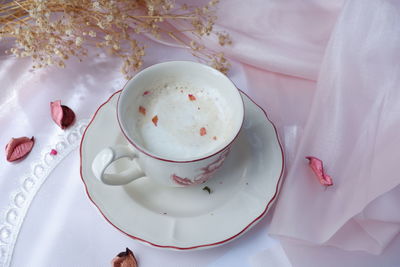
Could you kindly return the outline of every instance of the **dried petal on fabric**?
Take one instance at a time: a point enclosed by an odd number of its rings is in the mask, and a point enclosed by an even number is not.
[[[312,156],[309,156],[305,158],[309,160],[309,165],[312,170],[318,179],[318,180],[321,184],[322,185],[327,186],[331,186],[333,185],[333,181],[331,177],[325,172],[323,165],[323,161],[317,158]]]
[[[128,248],[126,248],[126,251],[120,253],[113,259],[111,263],[112,267],[138,267],[136,259],[132,251]]]
[[[30,138],[26,137],[21,137],[17,138],[12,138],[6,146],[5,148],[6,156],[7,161],[12,162],[22,159],[28,155],[32,149],[34,145],[34,137]]]
[[[64,105],[61,105],[61,100],[56,100],[58,101],[50,102],[51,112],[51,116],[53,120],[60,128],[65,129],[69,127],[75,120],[75,113],[68,107]]]

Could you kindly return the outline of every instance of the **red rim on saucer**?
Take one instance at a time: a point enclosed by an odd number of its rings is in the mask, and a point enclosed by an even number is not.
[[[246,232],[248,230],[266,214],[279,193],[280,188],[281,186],[285,163],[285,159],[281,143],[275,126],[268,116],[266,112],[246,94],[239,90],[245,96],[264,113],[267,120],[273,127],[275,133],[275,137],[279,145],[281,156],[281,170],[275,188],[275,192],[269,200],[265,208],[256,218],[251,221],[244,227],[239,231],[229,237],[217,242],[201,244],[193,246],[182,247],[182,246],[167,245],[163,245],[152,242],[139,237],[128,233],[118,227],[109,219],[89,193],[88,186],[85,181],[83,173],[82,157],[83,144],[87,131],[90,127],[97,115],[101,108],[107,104],[114,96],[122,91],[122,90],[116,92],[108,98],[108,100],[101,105],[96,111],[84,132],[82,138],[80,146],[80,170],[81,178],[84,184],[86,192],[89,198],[92,202],[97,208],[106,220],[117,229],[128,236],[132,238],[156,247],[162,248],[166,248],[178,250],[189,250],[202,248],[211,247],[219,245],[224,244],[232,240]]]

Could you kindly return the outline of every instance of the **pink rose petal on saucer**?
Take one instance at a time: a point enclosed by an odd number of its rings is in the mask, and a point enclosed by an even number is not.
[[[75,119],[75,115],[73,111],[68,107],[64,105],[61,105],[61,102],[62,101],[58,100],[50,103],[51,111],[51,115],[54,122],[63,129],[67,128],[68,127],[73,123]]]
[[[151,93],[149,92],[151,91],[145,91],[143,94],[143,96],[145,96]]]
[[[309,165],[317,177],[320,183],[325,186],[329,186],[333,185],[333,183],[332,179],[329,175],[325,173],[322,160],[319,159],[315,157],[309,156],[305,158],[309,160]]]
[[[137,262],[133,253],[129,248],[126,248],[126,251],[120,253],[113,259],[111,263],[112,267],[138,267]]]
[[[157,115],[153,117],[152,120],[153,123],[156,127],[158,123],[158,116]]]
[[[50,154],[50,155],[54,155],[54,156],[58,154],[57,150],[53,149],[51,149]]]
[[[200,128],[200,136],[203,136],[207,134],[206,128],[205,127],[201,127],[203,128]]]
[[[29,154],[33,147],[34,143],[34,137],[30,138],[26,137],[22,137],[18,138],[12,138],[6,146],[5,150],[6,154],[6,157],[7,161],[11,162],[19,160],[23,158]]]
[[[145,116],[146,114],[146,110],[143,106],[139,106],[139,113],[140,113]]]

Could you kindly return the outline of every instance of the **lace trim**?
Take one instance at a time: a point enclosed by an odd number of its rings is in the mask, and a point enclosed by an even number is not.
[[[21,177],[20,187],[10,194],[10,202],[0,218],[0,266],[10,266],[15,245],[22,225],[27,212],[36,194],[39,190],[41,186],[57,165],[72,151],[78,147],[84,131],[88,124],[88,120],[81,120],[72,128],[65,131],[65,133],[60,137],[59,141],[50,148],[42,152],[39,160],[32,163],[30,173]],[[57,155],[52,155],[48,152],[53,148],[57,151]]]

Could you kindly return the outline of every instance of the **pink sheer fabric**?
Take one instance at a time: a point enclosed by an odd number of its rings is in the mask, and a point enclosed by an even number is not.
[[[400,183],[397,160],[400,156],[396,144],[400,141],[399,114],[399,92],[397,88],[400,73],[398,50],[400,39],[398,34],[400,5],[392,1],[349,1],[344,8],[333,33],[322,64],[314,99],[293,164],[288,168],[287,177],[271,226],[271,233],[307,241],[319,244],[323,243],[349,250],[362,250],[374,253],[380,253],[388,243],[400,230],[400,214],[395,204],[399,197],[396,190],[383,196]],[[304,161],[304,155],[314,155],[324,160],[335,184],[332,188],[326,190],[310,178],[310,172]]]
[[[230,57],[248,65],[282,74],[314,80],[318,77],[319,68],[324,52],[327,43],[343,1],[323,1],[319,0],[303,1],[292,1],[288,0],[278,1],[265,1],[259,0],[235,1],[221,1],[218,15],[220,19],[216,29],[228,32],[234,40],[234,45],[225,49],[225,53]]]
[[[400,36],[398,32],[400,25],[400,6],[398,2],[385,0],[371,1],[349,0],[342,6],[342,2],[310,1],[305,2],[277,1],[224,1],[221,6],[219,29],[228,31],[236,43],[225,51],[230,57],[244,63],[249,90],[267,110],[277,124],[285,146],[287,165],[285,182],[271,223],[270,234],[312,244],[321,244],[334,246],[347,250],[359,250],[379,254],[400,231],[400,214],[397,206],[400,196],[396,187],[400,182],[397,164],[400,154],[396,144],[400,141],[399,115],[400,97],[398,87],[400,74],[399,59]],[[309,154],[323,159],[328,173],[334,178],[334,186],[326,189],[316,181],[306,159]],[[214,47],[214,42],[210,41],[210,46]],[[312,80],[307,81],[295,77]]]

